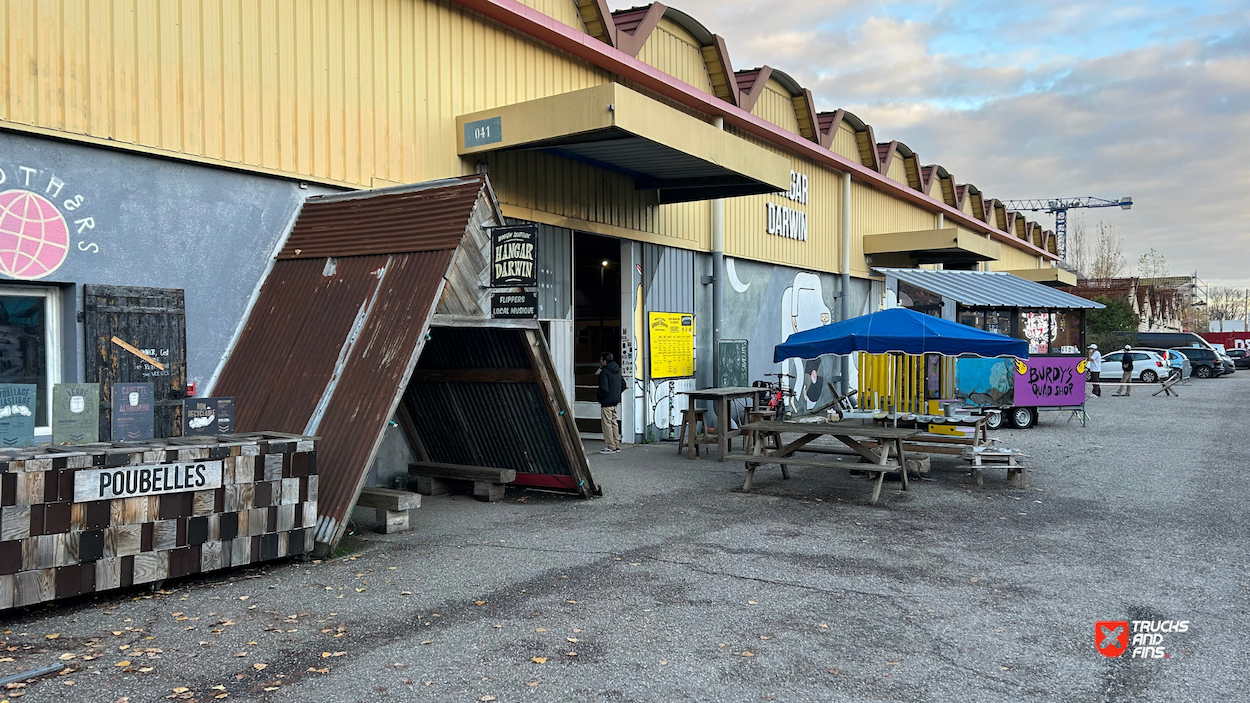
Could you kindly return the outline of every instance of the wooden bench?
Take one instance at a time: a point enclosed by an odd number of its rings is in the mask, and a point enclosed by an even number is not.
[[[976,479],[978,485],[983,485],[982,468],[1002,468],[1008,471],[1008,485],[1016,485],[1021,489],[1028,488],[1027,469],[1019,463],[1016,459],[1029,456],[1018,450],[1006,448],[977,447],[970,449],[963,454],[962,458],[971,463],[971,472]]]
[[[747,467],[747,476],[742,490],[747,493],[751,490],[755,469],[761,464],[780,464],[783,479],[789,479],[788,466],[802,466],[818,468],[845,469],[875,474],[874,485],[871,502],[875,504],[879,497],[885,474],[899,472],[899,463],[892,458],[885,463],[858,463],[859,455],[855,455],[856,461],[843,461],[827,459],[798,457],[792,456],[782,457],[759,454],[733,453],[726,456],[726,461],[744,461]],[[835,452],[819,452],[832,454]]]
[[[403,532],[410,529],[408,511],[420,507],[421,495],[402,490],[373,487],[367,487],[362,490],[355,507],[359,510],[374,510],[376,517],[376,531],[385,534]]]
[[[409,465],[408,473],[417,478],[417,492],[424,495],[443,495],[448,493],[447,481],[467,481],[473,483],[473,493],[479,500],[491,502],[502,500],[505,495],[505,484],[514,482],[516,478],[515,470],[429,462],[416,462]]]

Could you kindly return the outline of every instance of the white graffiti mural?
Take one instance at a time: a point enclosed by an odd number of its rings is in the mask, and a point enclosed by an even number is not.
[[[826,304],[821,278],[816,274],[801,272],[795,274],[793,282],[783,293],[781,303],[781,341],[793,334],[829,324],[832,312]],[[796,393],[793,410],[801,412],[817,407],[826,382],[822,374],[820,360],[789,359],[782,364],[782,373],[793,375]]]

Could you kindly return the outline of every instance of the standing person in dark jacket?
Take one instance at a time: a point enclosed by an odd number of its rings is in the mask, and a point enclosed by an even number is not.
[[[618,425],[618,407],[625,388],[620,366],[615,362],[612,353],[604,352],[600,357],[597,399],[601,407],[601,417],[605,446],[599,453],[604,454],[613,454],[620,452],[620,433]]]
[[[1121,385],[1113,396],[1131,396],[1131,385],[1133,373],[1133,360],[1131,350],[1131,346],[1127,345],[1123,348],[1121,361],[1122,369]]]

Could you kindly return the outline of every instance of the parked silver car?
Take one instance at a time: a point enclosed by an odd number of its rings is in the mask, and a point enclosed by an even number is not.
[[[1192,372],[1192,365],[1188,357],[1178,351],[1170,349],[1152,348],[1134,348],[1135,351],[1139,350],[1153,352],[1163,357],[1171,368],[1173,373],[1180,372],[1182,380],[1191,378]]]

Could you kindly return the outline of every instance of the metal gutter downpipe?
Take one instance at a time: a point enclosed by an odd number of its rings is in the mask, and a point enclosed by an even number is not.
[[[725,279],[724,246],[724,199],[718,198],[712,201],[712,241],[713,271],[712,284],[713,306],[713,371],[712,386],[716,386],[719,380],[720,356],[719,347],[722,335],[723,309],[723,283]],[[724,116],[713,116],[713,125],[719,129],[724,130]],[[717,422],[721,421],[718,417]]]
[[[841,285],[840,312],[842,321],[850,319],[851,315],[850,291],[851,191],[852,178],[850,172],[844,172],[843,177],[840,270]],[[849,392],[850,356],[846,355],[841,358],[841,377],[842,393],[845,397]]]

